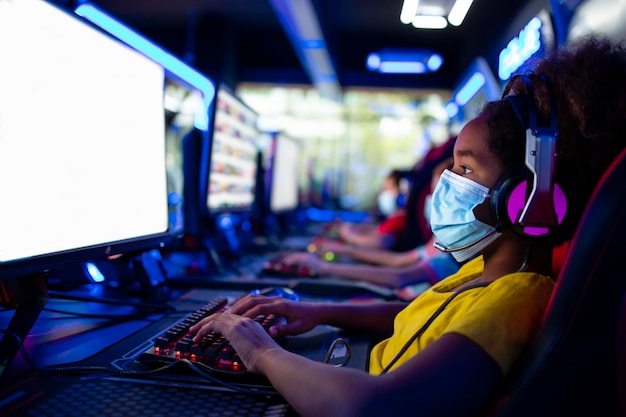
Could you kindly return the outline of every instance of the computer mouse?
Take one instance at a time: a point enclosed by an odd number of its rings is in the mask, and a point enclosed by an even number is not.
[[[295,301],[299,301],[300,299],[299,295],[291,289],[287,287],[267,287],[262,289],[258,289],[251,291],[251,294],[258,295],[268,296],[269,297],[276,296]]]

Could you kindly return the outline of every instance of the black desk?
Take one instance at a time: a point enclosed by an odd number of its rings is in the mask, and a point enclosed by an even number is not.
[[[184,415],[183,411],[193,411],[194,404],[203,404],[194,415],[227,415],[231,412],[251,416],[264,407],[269,407],[283,416],[295,415],[279,396],[264,395],[271,387],[243,384],[245,390],[255,390],[261,394],[238,393],[194,375],[180,373],[130,377],[99,372],[77,374],[49,372],[33,369],[19,353],[0,382],[0,413],[4,416],[76,415],[127,416]],[[25,342],[26,349],[35,362],[42,366],[104,367],[111,370],[132,370],[135,358],[150,340],[219,294],[236,297],[240,290],[194,289],[180,293],[175,293],[168,303],[175,311],[168,313],[154,311],[142,317],[137,314],[145,310],[132,306],[68,300],[51,299],[35,324]],[[329,335],[338,330],[329,326],[319,326],[311,332],[286,340],[285,348],[316,360],[322,360]],[[351,334],[352,358],[348,366],[366,370],[369,348],[369,336]],[[92,296],[103,300],[111,297],[102,287],[91,286],[72,293]],[[11,311],[0,312],[0,327],[4,327],[10,318]],[[79,313],[83,315],[66,314],[62,311]],[[128,302],[141,302],[134,298]]]

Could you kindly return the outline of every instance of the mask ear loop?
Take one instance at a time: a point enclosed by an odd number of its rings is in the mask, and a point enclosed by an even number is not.
[[[524,257],[522,263],[520,267],[516,272],[522,272],[526,270],[527,269],[531,251],[531,246],[533,245],[529,243],[526,248],[524,253]]]

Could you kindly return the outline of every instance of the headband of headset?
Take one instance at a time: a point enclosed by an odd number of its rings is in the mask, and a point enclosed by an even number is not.
[[[533,86],[528,76],[524,75],[516,75],[524,81],[526,88],[526,97],[513,95],[508,95],[503,98],[510,101],[519,120],[526,131],[525,158],[525,164],[530,172],[530,183],[526,185],[531,188],[527,192],[527,198],[523,208],[516,222],[523,227],[554,229],[558,224],[554,201],[554,172],[556,156],[556,147],[559,134],[557,114],[555,100],[548,81],[545,77],[541,77],[547,90],[550,103],[550,126],[539,126]]]

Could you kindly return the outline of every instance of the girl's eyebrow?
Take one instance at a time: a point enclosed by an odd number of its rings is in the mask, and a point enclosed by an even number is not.
[[[456,151],[455,152],[456,156],[461,157],[470,157],[475,159],[476,158],[474,152],[471,150],[458,150]]]

